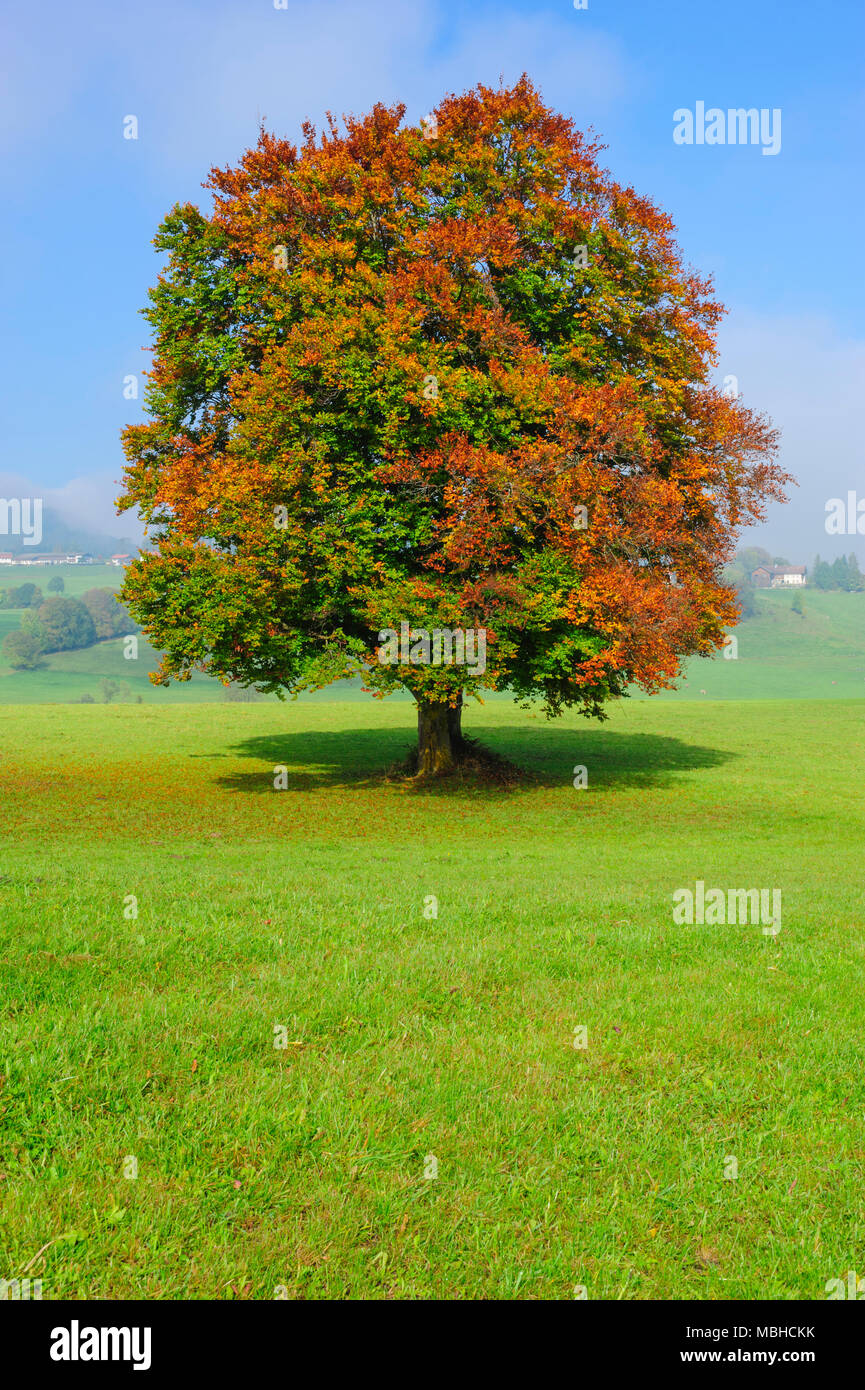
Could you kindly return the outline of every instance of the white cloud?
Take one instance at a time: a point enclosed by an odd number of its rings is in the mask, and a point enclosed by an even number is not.
[[[42,498],[44,512],[56,514],[68,525],[90,533],[98,533],[138,540],[143,537],[143,529],[133,514],[128,512],[117,517],[113,501],[120,489],[112,473],[96,472],[75,477],[59,487],[42,487],[34,479],[7,472],[0,472],[0,496],[7,498]]]

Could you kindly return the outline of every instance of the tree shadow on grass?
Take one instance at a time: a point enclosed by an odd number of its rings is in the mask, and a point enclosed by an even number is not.
[[[471,737],[516,766],[517,775],[507,786],[491,782],[470,772],[416,785],[387,773],[404,760],[415,741],[411,730],[361,730],[318,731],[261,736],[244,740],[218,756],[247,758],[259,765],[252,771],[231,773],[216,779],[219,785],[230,791],[261,795],[273,793],[277,767],[287,769],[281,779],[285,789],[297,792],[332,787],[346,791],[391,785],[414,795],[482,799],[503,799],[529,790],[559,788],[573,784],[576,766],[587,768],[589,792],[609,787],[658,788],[674,785],[680,774],[721,767],[737,755],[724,750],[700,746],[677,738],[654,734],[614,732],[591,726],[577,729],[499,726],[471,727]]]

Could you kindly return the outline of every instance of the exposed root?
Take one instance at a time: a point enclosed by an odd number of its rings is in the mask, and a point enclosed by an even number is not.
[[[446,771],[432,773],[418,771],[419,754],[417,748],[413,749],[403,761],[393,764],[387,771],[386,780],[403,783],[415,787],[427,786],[452,780],[480,782],[500,786],[509,786],[525,780],[525,773],[507,759],[487,748],[475,739],[463,736],[457,749],[453,750],[453,766]]]

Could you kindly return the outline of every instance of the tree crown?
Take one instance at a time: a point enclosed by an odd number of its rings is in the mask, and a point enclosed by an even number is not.
[[[708,383],[720,309],[708,282],[683,266],[667,215],[600,168],[598,146],[549,109],[525,77],[515,87],[447,97],[420,128],[403,125],[404,108],[383,106],[318,134],[307,124],[300,149],[265,132],[235,168],[211,171],[212,215],[190,205],[172,209],[155,242],[169,256],[146,313],[155,331],[155,359],[145,398],[150,420],[124,432],[128,464],[120,507],[139,506],[156,547],[129,567],[121,595],[165,656],[155,679],[187,678],[195,667],[266,690],[292,691],[361,669],[375,694],[404,683],[421,699],[452,700],[459,689],[510,688],[519,697],[541,696],[552,713],[571,703],[595,713],[633,681],[652,691],[673,681],[682,655],[711,652],[737,614],[735,596],[720,574],[739,528],[761,518],[766,500],[784,495],[770,424]],[[485,670],[408,660],[383,663],[381,634],[407,622],[411,630],[485,631]]]

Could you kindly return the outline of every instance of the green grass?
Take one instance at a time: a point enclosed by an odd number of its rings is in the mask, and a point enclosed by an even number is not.
[[[51,596],[48,586],[51,579],[58,575],[64,582],[63,597],[78,597],[91,588],[110,588],[118,590],[123,580],[124,569],[113,565],[10,565],[2,564],[0,568],[0,589],[9,589],[33,582],[41,590],[46,598]]]
[[[46,1298],[271,1298],[280,1285],[293,1297],[570,1298],[584,1284],[590,1298],[823,1299],[825,1282],[863,1264],[863,1085],[862,702],[625,702],[601,728],[572,717],[551,725],[500,700],[468,712],[469,730],[528,770],[510,792],[457,783],[416,791],[380,777],[412,739],[412,705],[364,703],[6,708],[0,716],[2,1032],[0,1051],[0,1275],[41,1277]],[[775,939],[753,926],[674,926],[671,893],[700,879],[724,887],[781,887],[784,925]],[[288,790],[272,790],[275,765],[288,766]],[[573,789],[574,765],[588,766],[589,789]],[[573,1047],[575,1025],[588,1027],[588,1048]],[[123,1178],[126,1156],[138,1159],[138,1178]],[[274,1048],[274,1026],[286,1027],[287,1048]],[[723,1177],[729,1155],[738,1159],[738,1179]]]
[[[757,596],[758,614],[732,630],[738,641],[737,659],[722,657],[688,662],[681,690],[667,694],[666,699],[792,699],[861,698],[865,695],[865,593],[822,592],[807,589],[801,593],[804,611],[801,617],[792,610],[793,594],[774,590]]]

